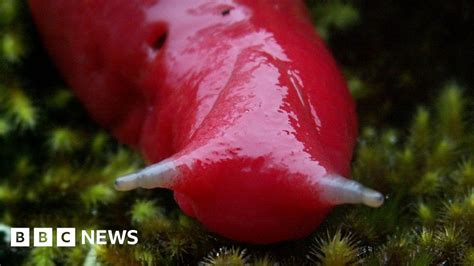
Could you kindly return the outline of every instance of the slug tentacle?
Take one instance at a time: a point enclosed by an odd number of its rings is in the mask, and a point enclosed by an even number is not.
[[[165,160],[147,167],[135,173],[133,173],[117,178],[115,182],[115,188],[120,191],[125,191],[132,190],[138,188],[144,188],[148,189],[157,188],[171,188],[173,183],[173,178],[178,175],[178,170],[177,170],[174,162],[170,160]]]
[[[381,193],[364,186],[358,182],[338,175],[327,175],[319,181],[324,189],[321,193],[321,199],[325,201],[335,205],[344,204],[363,204],[370,207],[380,207],[384,201],[384,197]]]

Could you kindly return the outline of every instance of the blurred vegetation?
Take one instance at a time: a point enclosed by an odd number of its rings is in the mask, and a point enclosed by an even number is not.
[[[306,1],[311,15],[321,34],[327,41],[347,77],[350,89],[357,100],[360,123],[360,137],[353,164],[353,177],[387,195],[386,203],[380,209],[370,209],[363,206],[342,206],[335,209],[321,227],[306,239],[266,246],[243,245],[209,234],[196,222],[180,212],[168,191],[158,189],[150,191],[140,190],[128,193],[117,193],[111,186],[113,177],[144,166],[139,155],[114,141],[110,136],[91,121],[63,82],[42,48],[34,29],[24,0],[0,0],[0,263],[11,265],[166,265],[187,264],[218,265],[339,265],[357,264],[372,265],[474,265],[474,158],[473,103],[474,74],[474,2],[470,1],[361,1]],[[10,248],[8,243],[9,227],[39,227],[53,225],[86,229],[138,229],[140,242],[135,246],[79,246],[72,248]]]

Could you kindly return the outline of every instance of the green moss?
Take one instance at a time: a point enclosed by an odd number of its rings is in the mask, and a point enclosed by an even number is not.
[[[220,249],[213,251],[203,260],[202,264],[208,266],[216,266],[239,265],[243,265],[247,264],[248,260],[248,256],[246,254],[246,249],[233,248],[227,249],[229,248],[220,248]]]
[[[435,221],[436,214],[434,208],[422,202],[419,202],[416,209],[418,218],[419,218],[420,222],[423,226],[430,226],[434,225]]]
[[[14,0],[2,0],[0,3],[0,24],[7,25],[13,21],[14,21],[18,11],[18,1]]]
[[[27,95],[21,90],[16,88],[10,90],[10,94],[8,96],[7,108],[8,112],[7,115],[19,128],[26,129],[32,128],[36,125],[37,121],[37,109],[32,105],[31,101]]]
[[[18,35],[8,33],[3,35],[3,37],[0,41],[1,45],[2,56],[6,62],[11,63],[15,63],[19,61],[24,54],[25,53],[24,48],[24,46]]]
[[[54,254],[58,251],[52,248],[44,247],[45,248],[40,247],[32,249],[27,262],[26,265],[43,266],[52,266],[56,265],[53,259],[57,256]]]
[[[0,119],[0,136],[4,136],[10,131],[10,127],[11,127],[6,119]]]
[[[152,221],[156,219],[162,215],[160,215],[160,211],[156,206],[156,204],[152,201],[138,201],[132,206],[131,215],[131,219],[132,223],[139,224],[140,224]]]
[[[354,25],[358,21],[359,17],[359,12],[350,2],[346,1],[335,0],[333,1],[328,1],[325,3],[316,5],[315,8],[311,9],[315,22],[318,26],[318,31],[321,36],[326,39],[328,38],[331,30],[342,30]]]
[[[469,265],[473,265],[474,263],[474,247],[472,247],[468,249],[464,255],[462,262],[462,265],[466,265],[465,266]]]
[[[49,142],[50,149],[54,152],[71,152],[79,147],[83,144],[77,130],[76,131],[71,129],[63,128],[57,128],[52,131]]]
[[[358,253],[357,244],[352,235],[343,236],[339,229],[332,237],[329,233],[325,238],[318,239],[310,252],[314,256],[318,259],[318,262],[322,265],[331,266],[346,265],[355,264],[358,260]]]
[[[256,266],[272,266],[277,264],[269,255],[265,255],[257,258],[253,261],[253,265]]]

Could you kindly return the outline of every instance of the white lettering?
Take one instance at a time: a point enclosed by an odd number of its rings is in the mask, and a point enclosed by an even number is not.
[[[97,230],[96,233],[96,244],[101,245],[106,245],[107,243],[107,231],[105,230]]]
[[[114,245],[118,242],[118,244],[123,245],[127,234],[127,232],[126,230],[122,231],[116,231],[108,230],[108,232],[110,243]]]
[[[88,242],[88,243],[92,245],[96,243],[95,242],[94,229],[93,231],[92,229],[90,234],[88,234],[87,230],[82,230],[81,239],[81,241],[82,245],[86,245],[86,238]]]
[[[132,230],[128,231],[127,235],[129,239],[127,242],[127,244],[132,245],[136,245],[138,243],[137,230]]]
[[[10,228],[10,233],[11,237],[10,241],[11,243],[11,247],[27,247],[29,246],[30,234],[29,228]]]
[[[34,246],[37,247],[52,247],[53,245],[53,229],[51,228],[34,228],[34,238],[33,236],[34,242]]]
[[[74,247],[76,244],[76,240],[75,235],[76,237],[76,232],[75,228],[57,228],[56,235],[57,235],[56,240],[56,245],[59,247]]]

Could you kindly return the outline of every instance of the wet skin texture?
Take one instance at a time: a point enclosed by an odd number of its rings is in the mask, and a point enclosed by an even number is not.
[[[330,173],[347,176],[356,134],[356,120],[353,102],[334,61],[315,31],[305,11],[302,1],[284,0],[239,1],[171,0],[30,0],[31,10],[46,46],[64,77],[94,119],[107,128],[121,141],[139,149],[151,164],[167,158],[176,164],[179,172],[170,188],[174,191],[176,200],[185,213],[196,218],[212,231],[232,239],[253,243],[269,243],[303,237],[315,229],[333,206],[318,196],[323,189],[317,180]]]

